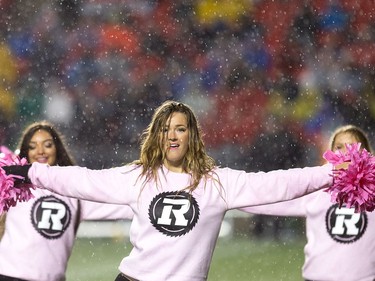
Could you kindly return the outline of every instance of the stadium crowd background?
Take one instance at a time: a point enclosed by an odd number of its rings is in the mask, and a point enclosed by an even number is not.
[[[372,140],[375,132],[375,8],[372,0],[182,0],[56,0],[52,1],[0,0],[0,144],[15,148],[23,128],[33,121],[46,119],[56,124],[65,136],[78,164],[96,168],[116,166],[138,158],[139,135],[148,123],[154,108],[167,98],[189,103],[197,113],[204,131],[207,148],[220,164],[252,171],[314,165],[322,161],[322,153],[332,130],[341,124],[352,123],[366,130]],[[271,217],[255,216],[250,226],[254,234],[261,236],[266,233],[275,238],[281,237],[280,231],[301,228],[300,221]],[[250,227],[242,223],[238,227]]]
[[[50,1],[0,0],[0,143],[14,148],[24,126],[34,120],[47,119],[56,124],[65,135],[78,163],[94,168],[118,165],[137,158],[139,137],[148,122],[154,108],[167,98],[189,103],[198,114],[204,131],[207,148],[220,164],[250,170],[263,170],[315,164],[321,161],[322,145],[328,143],[325,139],[336,126],[346,123],[358,125],[373,135],[375,124],[375,19],[375,8],[372,0],[310,0],[164,0],[68,0]]]

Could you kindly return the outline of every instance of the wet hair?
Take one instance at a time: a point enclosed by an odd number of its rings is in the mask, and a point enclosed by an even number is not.
[[[18,146],[20,151],[18,155],[22,158],[25,157],[29,162],[28,154],[30,146],[30,142],[35,133],[41,130],[45,131],[50,134],[52,138],[56,148],[56,163],[53,165],[66,166],[74,165],[74,161],[72,157],[69,153],[65,146],[63,136],[52,124],[47,121],[39,121],[41,122],[36,122],[29,125],[23,132]]]
[[[360,128],[356,126],[352,125],[347,125],[339,127],[333,132],[333,133],[330,139],[329,146],[332,151],[334,148],[334,144],[336,140],[336,138],[339,134],[348,133],[352,135],[360,144],[361,142],[361,148],[363,148],[372,153],[372,151],[373,151],[368,138],[365,132]]]
[[[166,101],[156,109],[150,123],[141,136],[141,146],[139,159],[133,162],[143,167],[142,176],[146,176],[146,181],[153,180],[158,183],[157,174],[157,170],[162,166],[166,156],[165,145],[166,137],[163,133],[164,129],[168,127],[168,123],[172,114],[178,112],[182,113],[186,116],[189,133],[188,149],[183,160],[183,171],[192,175],[191,185],[187,189],[191,192],[197,187],[201,179],[208,176],[215,166],[215,160],[207,155],[202,137],[202,133],[199,124],[195,115],[190,107],[182,103],[174,101]]]
[[[6,213],[4,213],[0,215],[0,242],[2,238],[5,231],[5,227]]]

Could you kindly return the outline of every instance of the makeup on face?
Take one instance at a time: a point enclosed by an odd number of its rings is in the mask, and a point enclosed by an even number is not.
[[[30,163],[36,162],[43,163],[51,165],[55,165],[56,159],[56,147],[52,137],[48,132],[43,130],[39,130],[34,134],[29,143],[28,156]]]

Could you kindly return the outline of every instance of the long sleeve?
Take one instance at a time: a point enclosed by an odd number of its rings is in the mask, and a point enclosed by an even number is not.
[[[223,218],[227,210],[273,203],[297,198],[326,187],[332,184],[331,165],[300,169],[280,170],[267,173],[248,173],[228,168],[215,168],[210,176],[203,178],[194,191],[188,193],[187,189],[191,183],[191,175],[186,173],[176,173],[160,167],[158,171],[158,181],[146,181],[140,175],[142,170],[135,165],[103,170],[91,170],[79,167],[51,167],[39,164],[33,164],[28,175],[32,183],[63,195],[98,202],[128,205],[134,212],[130,232],[130,238],[133,248],[130,254],[121,261],[119,268],[121,272],[135,279],[147,281],[155,280],[202,281],[207,279],[210,263]]]
[[[318,193],[325,192],[320,190],[309,194],[295,199],[269,204],[261,205],[250,207],[241,208],[240,210],[244,212],[261,215],[284,216],[297,216],[302,217],[306,216],[307,211],[306,209],[309,203],[316,198]],[[326,193],[327,198],[331,197]]]
[[[109,204],[93,202],[84,200],[80,200],[80,211],[82,220],[122,220],[120,219],[127,220],[132,220],[134,213],[133,211],[128,205]]]
[[[97,202],[115,204],[123,204],[128,205],[137,201],[139,193],[139,189],[132,188],[137,181],[139,173],[131,173],[136,168],[127,166],[109,169],[97,170],[91,170],[83,167],[71,166],[63,167],[53,166],[37,163],[33,163],[29,171],[28,175],[32,183],[38,187],[52,191],[64,196],[73,197],[79,199]]]
[[[278,170],[269,172],[247,173],[242,171],[238,171],[230,169],[220,169],[218,175],[226,193],[225,196],[229,209],[248,207],[273,203],[289,200],[300,197],[321,189],[326,188],[333,183],[332,170],[332,166],[327,164],[322,166],[290,169],[288,170]]]

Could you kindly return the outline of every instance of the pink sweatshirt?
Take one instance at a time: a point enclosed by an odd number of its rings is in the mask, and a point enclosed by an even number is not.
[[[280,170],[267,173],[248,173],[227,168],[218,168],[214,170],[214,179],[202,180],[197,189],[190,195],[183,190],[190,184],[190,175],[168,171],[164,167],[159,169],[159,182],[146,182],[140,177],[141,167],[127,166],[103,170],[91,170],[80,167],[52,167],[37,163],[34,163],[29,171],[29,177],[34,184],[64,195],[93,201],[128,205],[132,208],[134,215],[130,231],[130,239],[133,245],[131,253],[121,261],[119,270],[130,277],[144,281],[167,280],[185,281],[206,280],[212,256],[223,218],[227,210],[276,202],[295,198],[328,186],[332,184],[331,165],[300,169]]]
[[[6,215],[6,225],[4,235],[0,242],[0,274],[31,281],[60,281],[65,280],[65,273],[76,235],[76,231],[79,223],[82,220],[115,219],[131,219],[133,214],[131,210],[128,206],[102,204],[74,199],[60,196],[47,190],[39,189],[33,191],[35,198],[27,202],[18,203],[16,207],[10,208]]]
[[[354,209],[349,209],[344,207],[340,209],[336,204],[331,203],[330,199],[330,195],[323,191],[318,191],[303,197],[289,201],[273,204],[242,209],[244,211],[257,214],[263,214],[285,216],[301,216],[306,218],[306,227],[307,243],[304,249],[305,255],[305,261],[303,267],[303,275],[304,279],[319,281],[375,281],[375,212],[366,212],[359,214],[354,213]]]

